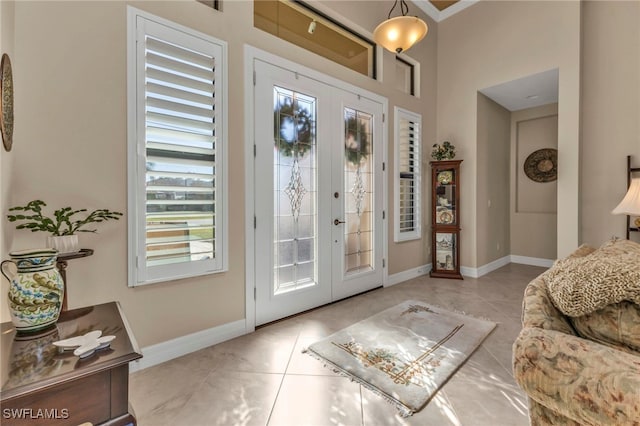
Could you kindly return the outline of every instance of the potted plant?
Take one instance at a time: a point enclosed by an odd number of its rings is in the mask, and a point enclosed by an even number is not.
[[[433,145],[431,155],[433,159],[438,161],[445,160],[450,160],[454,158],[456,153],[455,152],[455,146],[448,141],[444,141],[442,145],[436,144]]]
[[[61,208],[54,211],[52,216],[43,215],[42,209],[47,204],[41,200],[34,200],[23,206],[10,207],[9,212],[25,212],[7,215],[9,222],[23,222],[16,226],[16,229],[29,229],[33,232],[43,231],[51,234],[47,239],[48,247],[55,248],[61,253],[79,252],[77,233],[82,232],[97,232],[97,229],[86,229],[90,225],[111,220],[119,220],[123,213],[104,209],[97,209],[89,213],[83,218],[78,217],[77,215],[87,212],[87,209],[74,209],[70,207]]]

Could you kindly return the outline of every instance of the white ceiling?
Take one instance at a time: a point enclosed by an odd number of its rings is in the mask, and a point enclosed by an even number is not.
[[[436,8],[430,1],[426,0],[412,0],[414,4],[435,21],[439,22],[468,7],[478,2],[480,0],[461,0],[454,4],[441,11]]]
[[[480,92],[487,96],[510,111],[515,111],[558,102],[558,83],[559,69],[553,69],[546,71],[480,90]]]

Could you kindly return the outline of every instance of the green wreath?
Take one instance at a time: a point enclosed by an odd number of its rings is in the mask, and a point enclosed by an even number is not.
[[[345,120],[345,125],[346,129],[345,134],[345,155],[348,161],[356,166],[362,163],[366,158],[369,151],[370,135],[367,131],[367,126],[362,121],[358,120],[354,117],[350,117]]]
[[[301,158],[308,152],[311,147],[314,136],[313,126],[311,118],[307,110],[302,109],[294,110],[293,99],[287,97],[274,111],[274,124],[275,146],[282,154],[289,157],[294,156]]]
[[[303,109],[295,110],[293,100],[287,97],[274,111],[274,125],[275,145],[279,152],[288,157],[296,156],[301,159],[310,149],[315,136],[312,121],[308,111]],[[345,155],[348,161],[355,165],[361,164],[366,158],[369,152],[370,136],[364,123],[354,117],[350,117],[345,120]]]

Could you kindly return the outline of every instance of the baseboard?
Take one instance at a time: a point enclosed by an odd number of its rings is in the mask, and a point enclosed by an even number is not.
[[[461,269],[461,275],[473,278],[478,278],[489,273],[506,265],[510,263],[510,256],[505,256],[487,264],[481,266],[477,268],[466,267],[462,266]]]
[[[183,336],[157,344],[142,348],[143,358],[130,363],[130,372],[138,371],[187,354],[231,339],[246,334],[246,321],[243,319]]]
[[[524,264],[533,266],[546,267],[551,267],[555,261],[551,259],[547,259],[530,257],[515,255],[508,255],[477,268],[467,267],[461,266],[461,275],[473,278],[478,278],[504,266],[510,263]]]
[[[515,255],[511,255],[510,258],[511,262],[514,263],[529,265],[534,266],[547,267],[551,267],[555,261],[551,259],[538,258],[523,256]]]
[[[388,276],[387,282],[385,286],[388,287],[408,280],[419,276],[426,275],[431,269],[431,264],[428,264],[410,269],[393,274]]]

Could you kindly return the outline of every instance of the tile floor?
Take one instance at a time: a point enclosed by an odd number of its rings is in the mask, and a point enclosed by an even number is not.
[[[130,382],[130,398],[141,426],[182,425],[196,426],[223,425],[317,426],[434,425],[502,425],[509,426],[528,425],[526,397],[514,382],[511,371],[511,347],[520,329],[521,300],[525,286],[533,278],[543,272],[544,268],[514,264],[510,264],[478,279],[467,278],[463,281],[419,277],[391,287],[379,289],[259,328],[255,332],[132,374]],[[361,386],[335,374],[301,350],[317,340],[407,299],[415,299],[497,322],[498,326],[461,368],[443,387],[423,410],[408,418],[398,417],[394,407]]]

